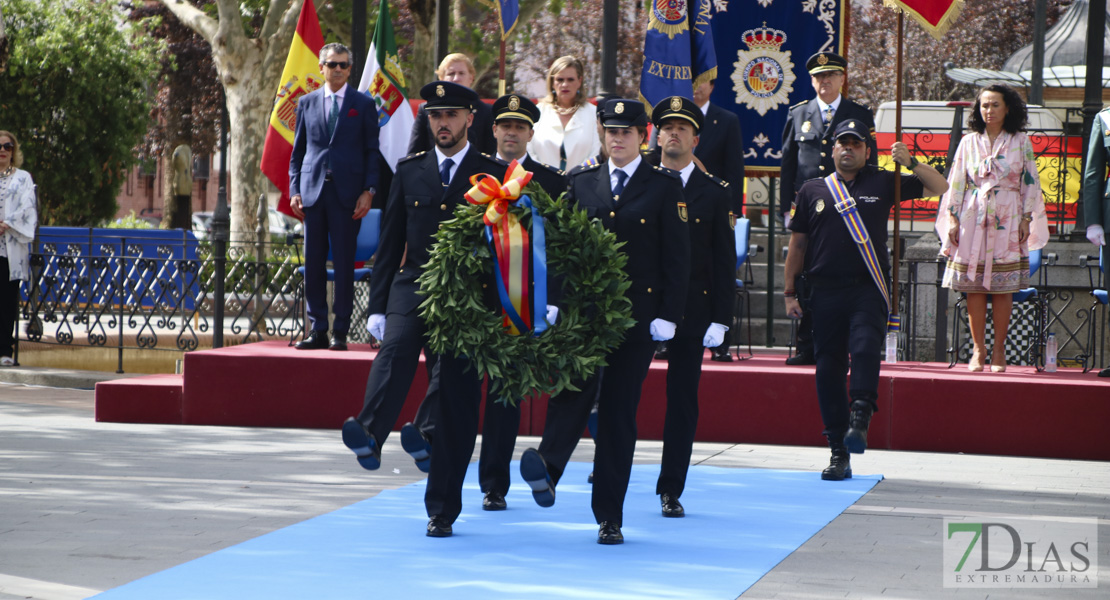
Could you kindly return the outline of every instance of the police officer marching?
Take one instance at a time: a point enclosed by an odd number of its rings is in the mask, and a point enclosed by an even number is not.
[[[840,91],[845,81],[847,62],[843,57],[831,52],[819,52],[809,58],[806,65],[816,97],[791,107],[783,134],[781,173],[781,197],[779,209],[785,224],[789,228],[789,212],[798,189],[808,180],[829,175],[834,169],[832,153],[833,133],[842,122],[851,119],[859,120],[865,127],[870,155],[866,164],[877,165],[877,150],[874,140],[874,119],[870,109],[843,96]],[[812,323],[807,313],[798,324],[796,340],[797,355],[787,360],[787,364],[796,365],[813,364]],[[800,302],[806,307],[806,288],[803,281],[786,280],[785,285],[798,289]]]
[[[664,517],[684,517],[685,511],[679,499],[684,489],[698,418],[698,389],[705,349],[719,347],[731,321],[732,302],[735,296],[735,218],[731,211],[733,196],[728,183],[697,168],[693,161],[704,120],[703,112],[695,102],[678,95],[661,100],[653,109],[652,120],[658,132],[657,142],[661,152],[661,166],[678,172],[683,182],[683,201],[680,211],[689,229],[691,251],[690,280],[684,314],[674,338],[668,343],[667,404],[664,428],[662,462],[656,492],[659,496]]]
[[[822,480],[840,480],[852,477],[848,452],[861,453],[865,450],[870,417],[877,409],[880,362],[892,302],[897,295],[889,289],[890,260],[886,246],[888,221],[894,200],[895,174],[866,164],[870,154],[868,123],[853,119],[842,122],[834,132],[832,151],[836,173],[804,184],[798,192],[790,225],[791,235],[785,267],[785,282],[795,281],[805,263],[812,296],[808,310],[812,312],[817,395],[827,440],[832,452],[830,465],[822,473]],[[905,200],[942,195],[948,188],[947,180],[932,167],[913,158],[905,145],[899,142],[892,145],[892,158],[913,174],[901,176],[901,198]],[[804,314],[794,289],[785,290],[785,307],[789,317],[798,318]]]

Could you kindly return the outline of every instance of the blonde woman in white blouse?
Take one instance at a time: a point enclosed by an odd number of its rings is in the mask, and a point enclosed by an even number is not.
[[[601,144],[597,134],[596,117],[596,107],[588,101],[583,89],[584,67],[582,61],[573,56],[563,56],[554,61],[548,71],[546,81],[548,94],[538,102],[541,117],[534,127],[534,136],[527,149],[531,158],[565,171],[600,153]]]
[[[19,281],[29,279],[29,243],[33,240],[37,223],[37,211],[35,206],[34,185],[29,173],[18,168],[22,163],[22,156],[16,136],[8,131],[0,131],[0,366],[12,366],[14,345],[13,332],[18,306]]]

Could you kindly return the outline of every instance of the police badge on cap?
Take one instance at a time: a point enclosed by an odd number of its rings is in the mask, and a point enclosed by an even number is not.
[[[606,101],[603,107],[599,112],[599,118],[603,126],[607,128],[625,128],[634,126],[647,127],[648,119],[644,105],[638,101],[621,98],[613,98]]]
[[[498,98],[492,105],[492,111],[495,123],[505,119],[510,119],[523,121],[533,126],[540,119],[540,112],[537,106],[525,96],[513,93]]]
[[[844,58],[837,54],[830,52],[820,52],[811,56],[806,63],[806,68],[811,75],[815,75],[825,72],[838,71],[843,72],[846,70],[847,62]]]
[[[673,96],[662,100],[652,108],[652,122],[655,127],[661,127],[664,120],[678,118],[690,123],[695,127],[695,132],[699,132],[704,122],[704,115],[699,107],[690,99],[679,96]]]
[[[419,95],[426,101],[425,110],[463,109],[472,110],[480,99],[475,91],[467,87],[452,82],[442,81],[434,81],[422,87]]]

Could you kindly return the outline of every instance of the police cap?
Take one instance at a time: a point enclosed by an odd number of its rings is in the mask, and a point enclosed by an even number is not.
[[[841,56],[835,53],[829,52],[818,52],[810,57],[806,63],[806,68],[811,75],[816,75],[823,72],[837,71],[844,72],[847,66],[847,61]]]
[[[422,87],[419,94],[426,101],[425,110],[461,109],[472,110],[480,100],[476,92],[468,87],[446,81],[434,81]]]
[[[517,94],[509,94],[500,97],[491,105],[495,123],[501,120],[508,119],[523,121],[533,126],[540,117],[540,112],[537,106],[525,96]]]
[[[602,118],[604,104],[610,99],[620,97],[616,93],[604,92],[596,96],[595,100],[597,108],[596,114],[596,118],[600,124]]]
[[[694,126],[695,132],[699,132],[704,122],[704,116],[700,108],[692,100],[679,96],[670,96],[662,100],[653,107],[652,114],[652,122],[655,127],[661,127],[664,120],[674,118],[685,120]]]
[[[644,105],[638,101],[621,98],[612,98],[607,100],[599,111],[601,124],[606,128],[626,128],[636,126],[647,127],[648,119]]]
[[[833,139],[838,140],[843,136],[853,136],[865,142],[869,134],[869,128],[864,122],[858,119],[847,119],[839,124],[834,131]]]

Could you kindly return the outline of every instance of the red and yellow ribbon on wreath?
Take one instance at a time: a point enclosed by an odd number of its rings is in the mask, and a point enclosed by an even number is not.
[[[470,181],[473,187],[465,194],[466,201],[475,205],[487,205],[483,220],[486,225],[486,236],[494,255],[494,269],[499,295],[504,313],[504,325],[513,336],[530,331],[536,336],[546,329],[546,262],[544,246],[543,221],[523,191],[533,177],[515,159],[508,166],[503,183],[495,177],[484,173],[471,176]],[[533,213],[531,234],[509,207],[519,202]],[[535,279],[535,294],[531,293],[531,282]]]

